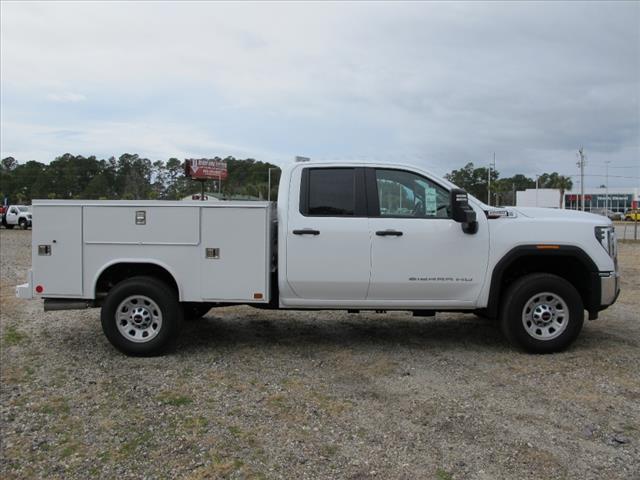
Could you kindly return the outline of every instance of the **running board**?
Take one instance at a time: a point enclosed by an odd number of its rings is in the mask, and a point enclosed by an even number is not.
[[[81,310],[96,307],[95,302],[92,300],[59,299],[58,299],[46,298],[44,300],[44,311],[76,310]]]

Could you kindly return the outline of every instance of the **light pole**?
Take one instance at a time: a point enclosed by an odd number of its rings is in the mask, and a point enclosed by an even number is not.
[[[605,161],[606,169],[606,181],[605,186],[606,190],[605,197],[605,214],[608,215],[608,209],[609,211],[608,205],[609,205],[608,184],[608,170],[610,161]]]
[[[581,146],[577,153],[579,160],[577,165],[580,169],[580,182],[581,210],[584,211],[585,209],[584,185],[584,177],[585,157],[584,150],[582,146]]]
[[[538,197],[539,179],[540,175],[536,174],[536,207],[538,207]]]
[[[491,186],[491,173],[492,165],[494,170],[495,170],[495,151],[493,154],[493,162],[489,164],[488,173],[488,182],[487,201],[489,206],[491,206],[490,188]]]

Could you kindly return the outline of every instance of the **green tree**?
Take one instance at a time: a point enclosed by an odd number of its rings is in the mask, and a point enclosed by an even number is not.
[[[42,176],[47,176],[45,164],[31,160],[23,164],[18,166],[12,171],[13,181],[14,181],[12,190],[9,194],[10,200],[14,203],[29,203],[34,197],[34,193],[40,194],[40,192],[34,192],[34,186],[42,183],[37,181]]]
[[[498,179],[495,184],[495,190],[499,196],[499,201],[495,204],[508,205],[515,205],[515,192],[524,190],[535,187],[535,181],[532,179],[522,174],[516,174],[511,177],[507,177]]]
[[[470,162],[460,169],[454,170],[450,173],[445,175],[445,178],[482,201],[486,201],[488,188],[488,169],[484,167],[475,168],[473,163]],[[496,182],[499,177],[499,172],[493,169],[491,171],[491,179],[492,185]]]
[[[141,158],[136,154],[131,154],[125,153],[119,157],[117,164],[117,172],[115,181],[116,187],[116,194],[123,199],[144,199],[148,198],[151,191],[151,185],[150,185],[152,165],[150,160],[145,158]]]

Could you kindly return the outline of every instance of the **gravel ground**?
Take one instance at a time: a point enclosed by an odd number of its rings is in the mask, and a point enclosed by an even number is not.
[[[381,478],[485,479],[508,478],[640,479],[640,295],[640,243],[619,245],[624,289],[618,303],[586,326],[575,345],[566,353],[534,357],[510,349],[493,323],[463,314],[440,315],[433,319],[414,318],[404,313],[374,314],[260,311],[245,306],[211,310],[204,320],[187,323],[176,354],[160,358],[127,358],[112,348],[101,333],[98,310],[43,313],[41,302],[14,299],[14,285],[23,281],[30,262],[30,232],[1,230],[1,443],[0,476],[4,478]]]

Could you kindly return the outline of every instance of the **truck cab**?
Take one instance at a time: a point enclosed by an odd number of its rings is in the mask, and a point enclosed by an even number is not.
[[[17,287],[21,298],[45,297],[45,309],[100,307],[103,331],[114,346],[127,354],[155,355],[172,346],[184,317],[200,316],[214,306],[240,304],[283,309],[408,310],[419,316],[430,316],[442,311],[468,312],[497,319],[506,337],[518,347],[531,352],[554,352],[568,347],[580,333],[585,314],[593,320],[618,297],[619,283],[615,230],[608,218],[581,212],[542,208],[495,208],[486,205],[437,175],[416,166],[378,163],[301,163],[287,166],[281,176],[277,206],[264,202],[132,202],[36,201],[34,207],[46,220],[36,226],[33,238],[34,265],[27,284]],[[168,232],[156,220],[170,216],[182,221],[180,231]],[[57,271],[66,264],[64,282]]]
[[[280,302],[283,307],[402,309],[476,308],[486,275],[489,256],[489,230],[481,206],[467,203],[467,207],[475,214],[476,225],[473,233],[466,232],[453,217],[451,191],[455,187],[442,180],[408,167],[381,165],[318,164],[299,164],[282,177],[290,181],[281,187],[278,208],[279,236],[279,274]]]

